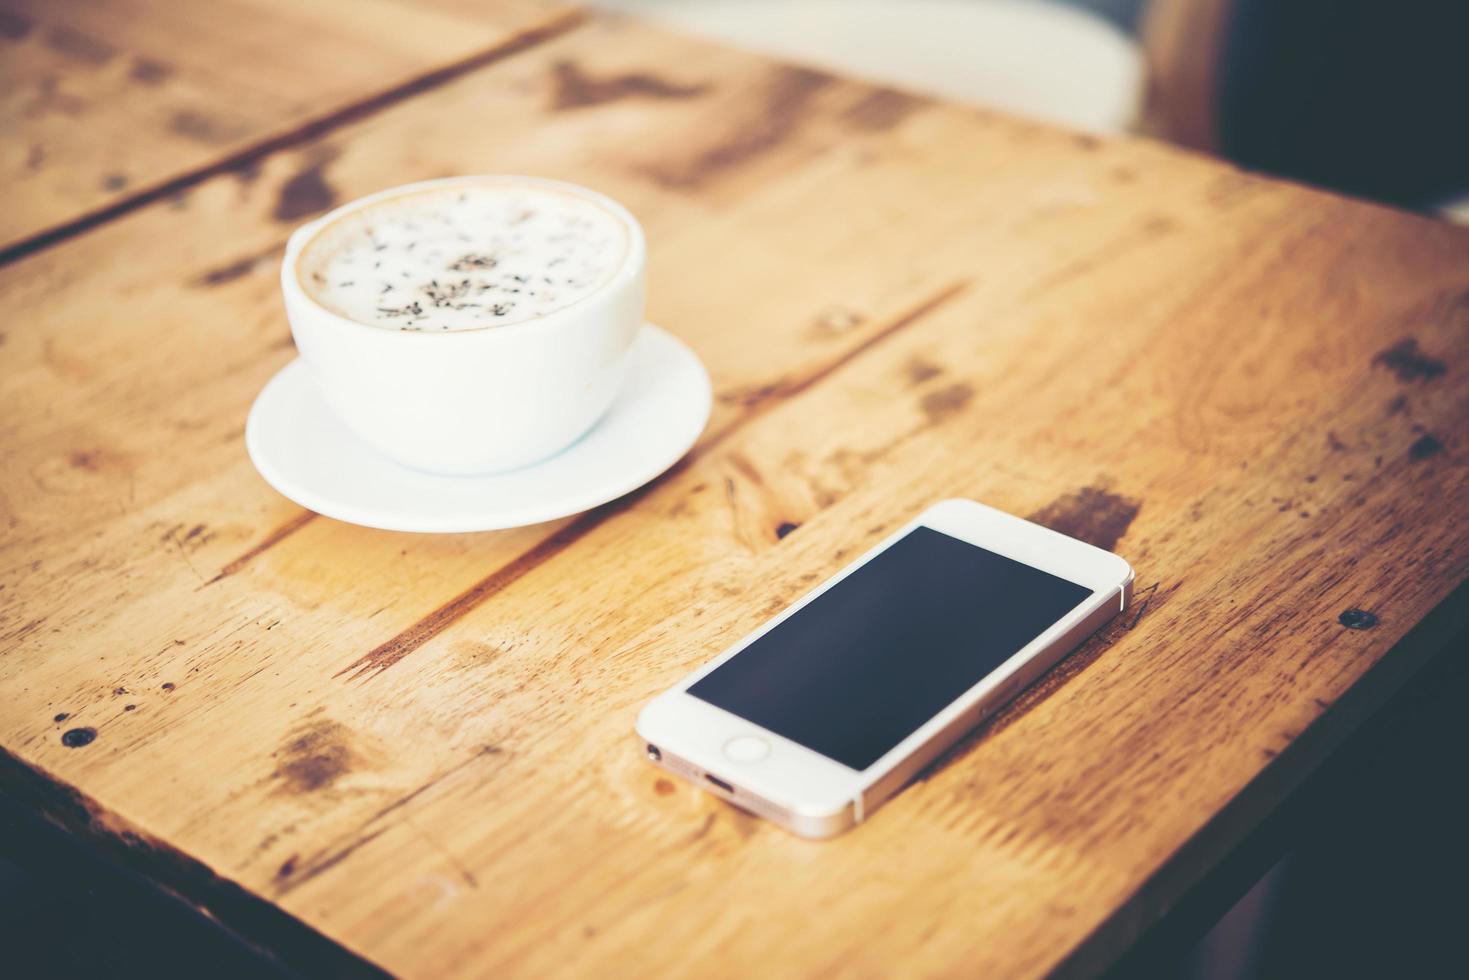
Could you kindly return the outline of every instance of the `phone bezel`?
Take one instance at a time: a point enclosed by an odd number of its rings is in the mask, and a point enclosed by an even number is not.
[[[638,716],[637,731],[646,742],[757,799],[766,809],[790,815],[781,821],[801,833],[816,828],[837,828],[862,817],[862,801],[869,790],[916,753],[932,756],[961,734],[953,724],[999,694],[998,704],[1014,695],[1006,683],[1039,658],[1059,659],[1075,644],[1059,645],[1108,604],[1114,613],[1124,605],[1133,573],[1128,563],[1117,555],[973,501],[956,499],[934,504],[824,582],[649,703]],[[864,770],[853,769],[687,693],[687,688],[920,526],[925,526],[1089,588],[1090,596]],[[724,756],[723,746],[732,738],[753,733],[770,744],[770,753],[757,763],[737,763]],[[717,794],[741,803],[741,792]],[[947,744],[936,747],[929,743],[946,736]],[[849,809],[856,810],[846,819],[839,819]]]

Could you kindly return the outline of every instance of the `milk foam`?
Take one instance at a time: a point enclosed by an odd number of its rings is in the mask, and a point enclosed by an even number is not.
[[[344,216],[317,234],[304,249],[298,265],[302,284],[317,301],[342,316],[367,325],[399,330],[450,331],[500,326],[529,320],[575,303],[603,285],[623,263],[628,247],[628,230],[621,219],[589,199],[531,184],[490,181],[431,189],[385,200]]]

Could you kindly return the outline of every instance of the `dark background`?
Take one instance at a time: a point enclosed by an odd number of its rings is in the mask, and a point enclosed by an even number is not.
[[[1469,792],[1469,634],[1460,633],[1179,907],[1147,934],[1108,974],[1108,979],[1225,980],[1324,978],[1456,978],[1466,975],[1461,936],[1469,906]],[[92,856],[71,838],[33,820],[0,795],[0,974],[9,977],[274,977],[298,975],[265,960],[186,906]],[[1467,592],[1462,588],[1449,601],[1462,603]]]

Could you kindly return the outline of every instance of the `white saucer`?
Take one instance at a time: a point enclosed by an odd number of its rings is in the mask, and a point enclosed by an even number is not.
[[[460,532],[502,529],[548,521],[584,511],[633,491],[668,469],[693,445],[707,422],[713,397],[709,377],[696,355],[681,341],[660,328],[646,323],[631,348],[627,383],[607,414],[580,441],[541,463],[508,473],[466,477],[432,475],[406,468],[378,454],[342,424],[319,397],[300,358],[289,363],[266,384],[249,413],[245,436],[249,457],[265,480],[280,493],[306,508],[339,520],[386,530],[425,532]]]

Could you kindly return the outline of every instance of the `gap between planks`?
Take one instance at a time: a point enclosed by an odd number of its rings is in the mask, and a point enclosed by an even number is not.
[[[488,597],[558,553],[610,516],[642,498],[648,491],[719,445],[735,432],[763,415],[775,405],[801,394],[896,333],[962,294],[970,284],[960,281],[946,287],[898,316],[861,343],[794,383],[771,385],[746,404],[747,411],[709,439],[693,448],[670,469],[629,494],[581,514],[576,521],[543,540],[393,638],[334,675],[338,677],[355,670],[354,678],[369,670],[386,668],[483,602]],[[226,564],[194,590],[199,592],[241,571],[258,557],[311,523],[319,514],[305,509]]]
[[[262,139],[188,173],[147,186],[136,193],[29,236],[0,249],[0,268],[76,237],[92,229],[226,173],[244,167],[297,144],[308,142],[340,127],[358,121],[470,73],[546,43],[580,26],[587,19],[584,11],[574,8],[559,12],[545,22],[512,35],[486,49],[411,78],[398,85],[370,95],[276,135]]]
[[[706,456],[733,434],[756,420],[771,408],[807,390],[910,325],[954,300],[966,290],[968,283],[960,282],[947,286],[904,311],[864,341],[791,384],[773,386],[735,420],[684,456],[673,468],[633,492],[587,512],[511,560],[336,673],[334,677],[349,675],[350,681],[373,676],[393,666],[493,596],[571,546],[613,516],[624,511],[674,475],[683,471],[695,460]],[[252,558],[265,548],[246,553]],[[270,545],[287,537],[281,533]]]

